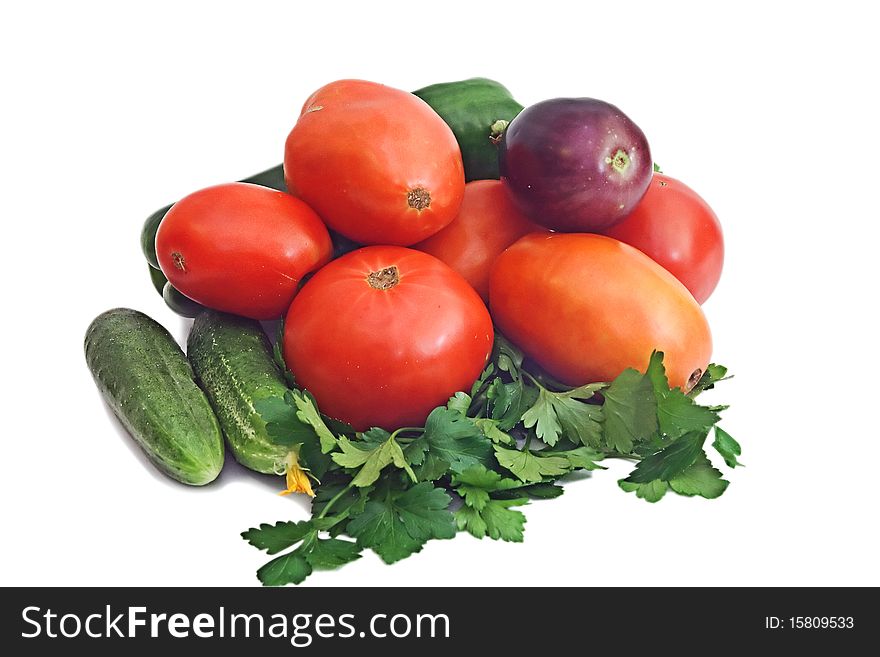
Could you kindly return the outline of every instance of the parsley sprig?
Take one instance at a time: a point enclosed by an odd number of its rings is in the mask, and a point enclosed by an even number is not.
[[[358,558],[368,548],[389,564],[419,552],[430,539],[449,539],[462,530],[478,538],[522,542],[526,518],[521,508],[535,499],[553,499],[564,492],[558,481],[574,471],[603,469],[603,458],[623,458],[634,462],[632,473],[618,482],[621,489],[653,503],[669,492],[712,499],[722,495],[729,483],[710,461],[706,449],[708,441],[729,468],[740,466],[741,446],[717,424],[726,406],[704,406],[695,399],[728,377],[726,368],[712,363],[689,394],[669,387],[661,351],[652,354],[645,374],[628,368],[612,382],[598,382],[570,389],[526,361],[519,350],[499,334],[490,361],[469,392],[459,392],[429,414],[424,427],[374,428],[361,433],[322,415],[310,393],[293,388],[282,398],[262,399],[256,406],[274,440],[298,447],[303,464],[323,482],[317,487],[310,520],[260,525],[241,534],[249,543],[275,557],[256,572],[262,584],[274,586],[301,582],[315,570],[337,568]]]

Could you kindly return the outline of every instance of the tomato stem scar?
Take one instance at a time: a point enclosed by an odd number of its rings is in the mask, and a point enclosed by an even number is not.
[[[387,290],[396,286],[400,282],[399,269],[395,266],[391,266],[370,273],[367,278],[367,281],[372,288],[382,290]]]
[[[185,273],[186,273],[186,265],[184,257],[181,253],[177,252],[172,252],[171,257],[175,268]]]
[[[429,191],[421,187],[417,187],[407,192],[407,200],[409,207],[420,211],[430,206],[431,202],[431,196]]]

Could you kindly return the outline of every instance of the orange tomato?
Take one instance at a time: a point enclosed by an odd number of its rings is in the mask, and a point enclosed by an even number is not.
[[[613,379],[629,366],[645,372],[652,350],[662,350],[670,386],[688,390],[695,384],[709,362],[712,346],[710,330],[699,304],[675,277],[640,251],[615,239],[593,234],[529,234],[515,243],[497,258],[490,275],[490,295],[492,316],[498,329],[551,375],[570,386]]]
[[[489,274],[495,259],[500,253],[523,235],[545,229],[530,220],[516,208],[500,180],[477,180],[466,184],[463,201],[459,213],[452,222],[438,233],[413,246],[440,259],[464,277],[486,302],[488,302]]]
[[[452,221],[459,209],[464,191],[464,169],[458,144],[450,128],[424,101],[410,93],[368,81],[342,80],[323,86],[307,100],[285,146],[284,173],[288,191],[307,202],[332,229],[360,244],[411,245],[437,232]]]

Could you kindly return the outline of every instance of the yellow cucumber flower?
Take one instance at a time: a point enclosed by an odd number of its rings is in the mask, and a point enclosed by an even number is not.
[[[300,465],[297,452],[291,451],[287,456],[284,463],[285,467],[287,489],[280,492],[279,495],[288,495],[292,493],[304,493],[311,497],[315,497],[310,480],[311,475],[308,470]]]

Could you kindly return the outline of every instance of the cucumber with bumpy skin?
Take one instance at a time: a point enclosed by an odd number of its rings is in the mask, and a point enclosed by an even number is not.
[[[172,478],[189,485],[203,485],[215,480],[223,466],[224,456],[223,440],[218,421],[205,395],[195,383],[192,368],[177,343],[165,328],[146,315],[131,309],[117,308],[99,315],[87,329],[84,345],[86,361],[97,385],[115,414],[157,467]]]
[[[187,352],[198,381],[214,408],[233,455],[245,467],[258,472],[280,474],[284,472],[292,446],[275,443],[267,433],[266,424],[253,405],[260,400],[271,398],[283,399],[288,388],[282,374],[274,362],[268,338],[257,321],[207,309],[196,317],[188,339]]]

